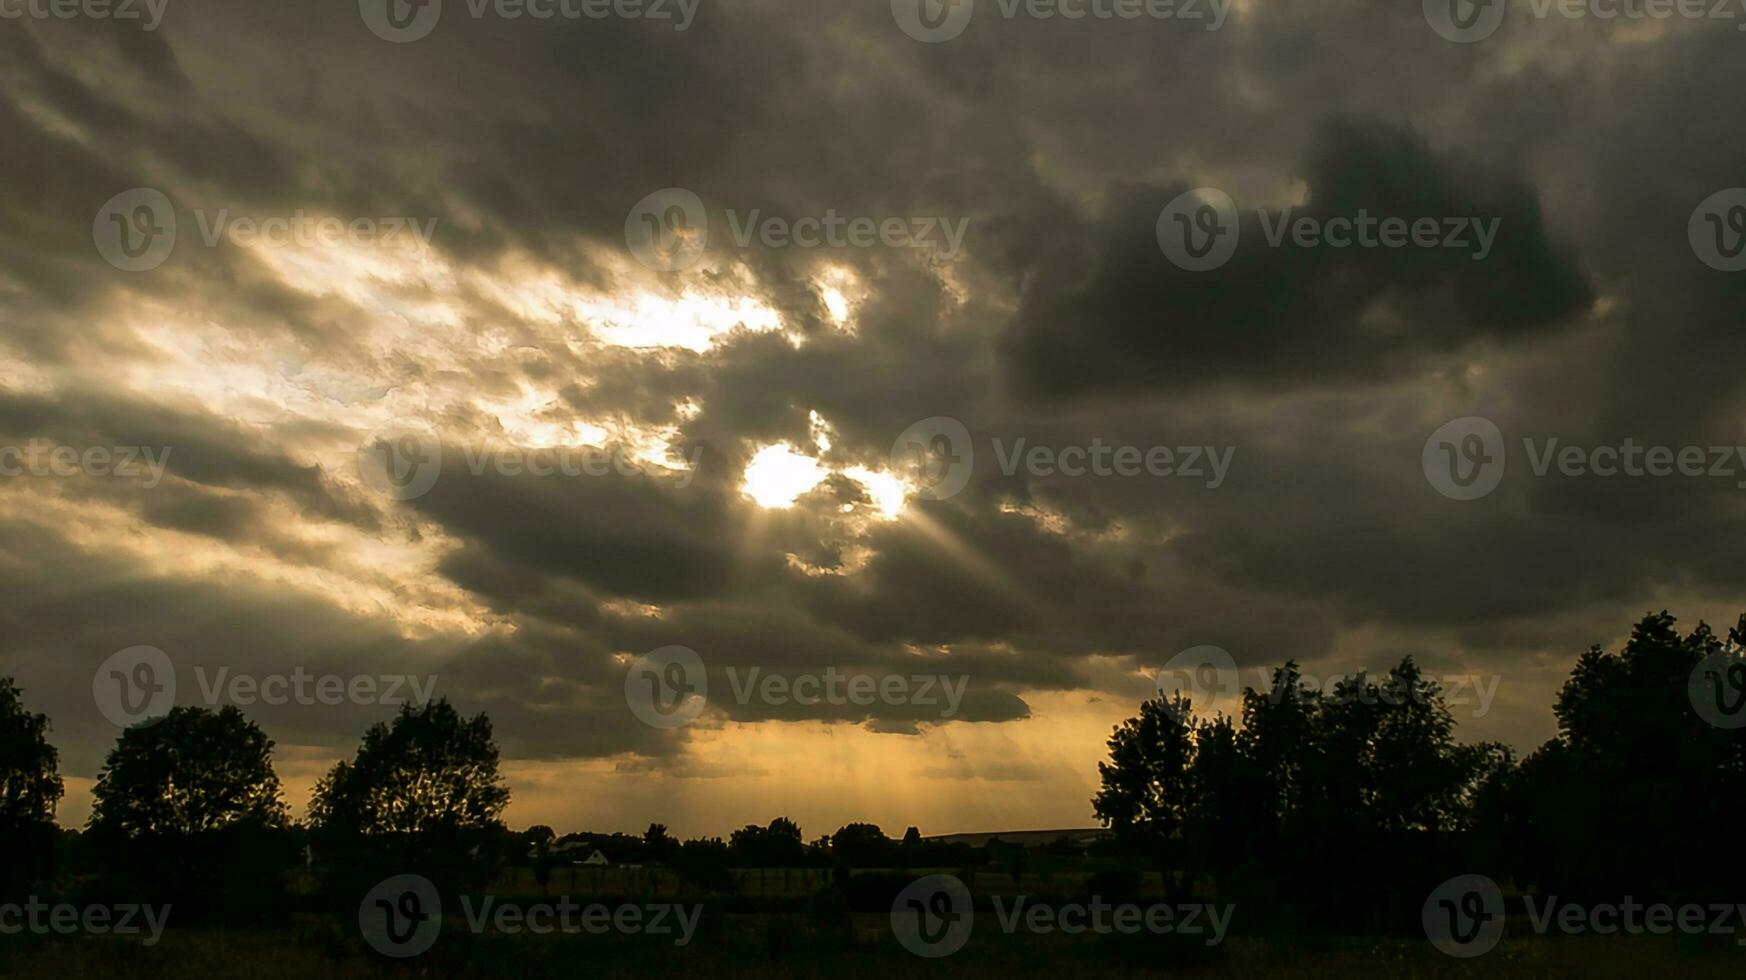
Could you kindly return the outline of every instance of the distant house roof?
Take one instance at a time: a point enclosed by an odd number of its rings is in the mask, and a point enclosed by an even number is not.
[[[577,840],[554,842],[547,846],[545,853],[552,856],[564,856],[584,849],[589,846],[583,841]],[[533,859],[540,857],[541,850],[538,844],[530,845],[528,853],[528,858]],[[598,855],[599,851],[595,849],[594,854]]]
[[[609,865],[610,862],[600,850],[596,849],[592,853],[583,863],[586,865],[597,865],[602,866]]]

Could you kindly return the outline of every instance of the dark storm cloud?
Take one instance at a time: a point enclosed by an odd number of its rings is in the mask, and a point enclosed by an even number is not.
[[[444,453],[443,469],[460,477],[440,480],[414,502],[420,511],[453,532],[503,559],[549,574],[572,578],[612,596],[655,602],[704,596],[729,589],[742,574],[769,567],[777,558],[769,555],[752,556],[747,570],[735,548],[736,532],[744,527],[746,506],[702,488],[692,489],[684,477],[612,470],[598,475],[525,475],[496,451],[484,450],[482,473],[472,475],[466,451],[452,450]],[[608,451],[595,449],[604,460]]]
[[[1185,186],[1117,190],[1102,220],[1084,232],[1087,240],[1053,254],[1026,299],[1009,342],[1017,383],[1044,396],[1102,394],[1121,389],[1171,391],[1242,382],[1284,385],[1374,380],[1417,368],[1474,340],[1517,335],[1548,328],[1587,305],[1590,296],[1578,273],[1546,238],[1533,190],[1521,182],[1474,174],[1460,160],[1434,153],[1414,134],[1371,123],[1336,121],[1324,128],[1301,171],[1308,188],[1307,204],[1289,212],[1267,207],[1270,218],[1237,202],[1243,221],[1233,261],[1211,272],[1186,271],[1165,260],[1154,227],[1158,214]],[[1448,217],[1497,224],[1496,246],[1479,258],[1477,236],[1467,231],[1463,248],[1299,246],[1289,233],[1273,248],[1268,223],[1362,217],[1435,220],[1440,239]]]
[[[0,522],[0,541],[11,558],[0,565],[0,578],[11,600],[0,617],[9,638],[0,660],[0,676],[13,676],[30,689],[33,707],[51,714],[68,771],[89,777],[117,732],[92,699],[98,666],[118,650],[142,644],[163,649],[175,671],[177,704],[233,704],[228,679],[304,675],[342,678],[413,678],[466,711],[488,710],[510,754],[532,757],[594,757],[633,751],[656,756],[672,750],[668,739],[625,716],[621,674],[604,648],[579,634],[527,624],[512,638],[493,634],[474,640],[414,640],[396,631],[387,618],[342,608],[324,596],[252,576],[160,576],[124,553],[95,550],[38,525],[12,520]],[[282,743],[347,752],[368,725],[391,716],[394,706],[353,701],[268,703],[246,690],[245,709]]]
[[[124,505],[141,523],[264,552],[317,577],[342,563],[340,546],[296,533],[332,522],[357,530],[372,547],[443,540],[433,573],[485,608],[481,633],[418,640],[331,597],[166,572],[29,524],[7,525],[11,637],[0,660],[55,716],[68,756],[86,766],[109,737],[89,706],[90,666],[117,648],[148,641],[187,661],[434,671],[465,710],[489,710],[512,757],[673,756],[684,743],[628,716],[622,660],[667,643],[698,649],[723,692],[726,667],[969,674],[961,721],[1029,718],[1028,691],[1147,692],[1143,673],[1186,647],[1215,642],[1248,666],[1328,657],[1373,630],[1379,656],[1432,644],[1443,661],[1513,665],[1572,656],[1666,594],[1725,603],[1741,595],[1739,491],[1708,482],[1533,478],[1518,440],[1738,442],[1745,280],[1697,263],[1684,237],[1690,209],[1746,172],[1737,122],[1746,100],[1736,36],[1683,25],[1630,44],[1603,28],[1545,22],[1476,47],[1443,43],[1408,4],[1292,2],[1247,5],[1220,31],[983,17],[957,42],[928,46],[902,36],[884,4],[708,3],[686,33],[647,23],[474,20],[455,1],[429,39],[393,46],[370,35],[353,6],[181,1],[154,35],[81,24],[7,24],[0,98],[0,354],[99,383],[0,398],[5,438],[174,446],[167,483],[145,498],[130,487],[69,483],[64,499]],[[965,493],[940,504],[910,503],[917,519],[846,530],[831,515],[867,502],[840,476],[781,511],[758,510],[737,488],[755,448],[781,439],[832,464],[882,467],[899,432],[937,414],[961,418],[980,440],[1236,447],[1225,486],[1001,474],[985,452]],[[565,290],[613,289],[627,211],[649,191],[692,188],[711,210],[711,250],[698,270],[658,277],[659,288],[735,288],[783,313],[785,334],[741,332],[706,351],[607,348],[582,312],[539,323],[468,275],[529,255]],[[298,288],[240,248],[198,248],[195,209],[439,217],[434,249],[454,270],[455,332],[480,341],[445,359],[413,313],[444,274],[380,281],[360,300],[323,268]],[[1476,215],[1501,221],[1491,255],[1269,247],[1251,215],[1236,260],[1216,273],[1182,273],[1159,251],[1153,221],[1178,190],[1214,182],[1273,218],[1294,178],[1305,187],[1300,215]],[[668,476],[539,478],[467,473],[463,439],[506,434],[493,414],[529,387],[558,392],[536,415],[677,427],[681,452],[706,447],[689,487]],[[96,394],[125,364],[149,379],[158,365],[132,318],[175,316],[273,350],[270,374],[316,392],[322,419],[271,405],[271,425],[206,417],[165,381]],[[490,404],[438,400],[429,413],[459,432],[432,493],[403,505],[370,497],[302,450],[347,439],[390,396],[452,383]],[[725,212],[970,218],[967,258],[944,268],[884,248],[804,252],[734,244]],[[1512,470],[1494,497],[1462,505],[1438,497],[1420,471],[1419,448],[1444,420],[1490,416],[1511,440]],[[157,185],[173,196],[186,238],[160,271],[122,275],[92,250],[92,215],[115,192]],[[830,718],[902,733],[930,720],[912,705],[833,708],[711,700],[727,720]],[[345,746],[375,714],[280,712],[268,719],[280,742]],[[853,270],[862,291],[852,333],[827,325],[818,272],[827,262]],[[383,350],[368,343],[373,318],[406,325]],[[812,444],[813,411],[831,425],[831,450]],[[744,280],[710,271],[738,259]]]
[[[140,449],[134,468],[143,471],[153,459],[161,461],[168,477],[204,487],[284,493],[308,518],[347,521],[366,527],[374,525],[374,511],[354,493],[332,483],[319,467],[295,461],[262,430],[253,431],[227,419],[216,418],[187,407],[142,402],[90,389],[47,396],[0,392],[0,442],[27,451],[33,441],[45,447],[64,446],[81,453],[92,447]],[[175,502],[153,498],[145,514],[166,517],[169,527],[192,523],[213,533],[236,529],[235,521],[252,508],[249,501],[233,498],[226,502],[196,489]],[[147,496],[136,487],[118,492],[123,500],[146,501]]]

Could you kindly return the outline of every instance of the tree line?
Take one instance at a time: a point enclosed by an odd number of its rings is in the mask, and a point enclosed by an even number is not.
[[[402,707],[391,722],[374,725],[365,734],[353,759],[338,762],[316,785],[303,822],[291,820],[272,761],[273,741],[237,708],[180,707],[123,731],[108,754],[92,791],[92,812],[82,832],[58,828],[54,815],[64,790],[46,716],[26,709],[22,692],[10,678],[0,678],[0,834],[12,859],[0,866],[0,901],[42,889],[90,898],[169,901],[180,920],[267,921],[309,892],[332,898],[337,911],[384,877],[411,872],[423,874],[444,890],[486,889],[507,865],[529,866],[543,889],[566,852],[573,861],[597,849],[615,863],[649,863],[671,868],[682,881],[704,891],[733,891],[740,868],[973,867],[998,850],[923,840],[915,826],[894,841],[873,824],[853,823],[807,844],[797,823],[785,817],[735,830],[728,836],[678,841],[658,822],[641,836],[576,833],[560,838],[545,824],[514,833],[500,819],[511,797],[499,770],[499,752],[488,716],[463,717],[446,699]],[[580,853],[559,844],[586,844]]]
[[[64,790],[46,716],[26,709],[22,692],[10,678],[0,678],[0,836],[17,843],[15,860],[0,868],[0,897],[42,888],[77,891],[88,896],[172,901],[181,917],[270,917],[285,904],[291,874],[314,869],[338,893],[396,866],[423,867],[453,883],[485,874],[509,794],[500,774],[489,718],[464,718],[445,700],[403,708],[392,722],[370,727],[352,760],[340,762],[316,785],[304,823],[292,821],[272,761],[273,741],[237,708],[180,707],[124,730],[107,756],[92,790],[92,812],[82,832],[61,829],[54,820]]]
[[[1666,612],[1643,617],[1616,654],[1593,648],[1580,656],[1553,705],[1558,734],[1523,759],[1499,743],[1459,743],[1442,691],[1408,657],[1381,677],[1354,676],[1326,693],[1305,683],[1293,661],[1274,670],[1268,691],[1244,690],[1238,716],[1198,717],[1189,698],[1152,699],[1112,733],[1092,809],[1111,834],[1084,853],[1068,840],[1031,850],[995,839],[982,847],[925,840],[913,826],[895,841],[874,824],[852,823],[810,842],[787,817],[719,836],[677,841],[661,823],[641,834],[568,834],[543,825],[512,833],[501,820],[510,798],[488,716],[463,717],[447,700],[409,706],[366,732],[355,753],[318,780],[303,821],[291,820],[272,761],[273,741],[237,708],[180,707],[121,733],[100,771],[82,832],[54,823],[63,785],[46,715],[29,711],[16,684],[0,677],[0,832],[10,859],[0,865],[0,899],[44,890],[102,900],[171,900],[181,919],[273,918],[301,895],[330,896],[339,911],[382,878],[415,870],[447,890],[487,889],[506,865],[529,866],[543,889],[556,866],[598,850],[612,862],[662,865],[704,892],[732,892],[745,868],[973,868],[993,866],[1014,875],[1086,856],[1123,870],[1091,883],[1104,892],[1130,887],[1138,869],[1160,871],[1168,892],[1217,896],[1242,905],[1246,928],[1402,929],[1432,887],[1456,874],[1481,873],[1522,888],[1579,900],[1712,901],[1736,898],[1746,862],[1730,844],[1734,822],[1746,807],[1746,730],[1699,708],[1712,693],[1719,709],[1746,713],[1746,616],[1722,639],[1702,623],[1683,636]]]
[[[1558,733],[1522,760],[1501,743],[1459,744],[1441,686],[1426,679],[1409,656],[1381,677],[1351,676],[1327,693],[1305,684],[1290,660],[1272,672],[1270,691],[1244,690],[1238,717],[1197,717],[1189,697],[1148,701],[1110,737],[1093,810],[1131,852],[1160,870],[1175,888],[1211,888],[1243,904],[1249,922],[1390,929],[1416,916],[1426,893],[1453,874],[1480,873],[1517,887],[1578,900],[1706,901],[1738,898],[1746,862],[1728,842],[1746,803],[1746,728],[1736,726],[1746,695],[1746,615],[1722,640],[1703,622],[1683,636],[1667,612],[1645,615],[1616,654],[1593,647],[1580,656],[1552,706]]]

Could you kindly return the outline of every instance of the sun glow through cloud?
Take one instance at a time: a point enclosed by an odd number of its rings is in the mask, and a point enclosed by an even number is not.
[[[742,492],[762,507],[776,509],[791,507],[799,497],[812,490],[833,474],[857,483],[872,502],[876,516],[884,520],[896,520],[903,511],[912,486],[898,475],[861,465],[833,465],[818,457],[805,455],[786,442],[779,442],[759,448],[745,469]],[[833,427],[817,410],[809,411],[809,435],[821,456],[828,456],[834,444],[835,434]],[[842,510],[848,512],[857,510],[853,504],[844,504]]]
[[[778,509],[792,506],[798,497],[810,490],[823,480],[827,473],[818,460],[795,452],[788,443],[777,443],[758,450],[745,469],[742,491],[762,507]]]

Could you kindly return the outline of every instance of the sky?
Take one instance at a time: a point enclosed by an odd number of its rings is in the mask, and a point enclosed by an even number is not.
[[[787,814],[814,838],[853,820],[938,833],[1090,826],[1103,741],[1175,665],[1213,663],[1196,709],[1233,712],[1235,689],[1290,658],[1321,683],[1410,657],[1449,691],[1459,737],[1531,749],[1553,734],[1552,697],[1582,650],[1615,645],[1652,609],[1725,628],[1741,613],[1746,441],[1740,382],[1746,231],[1746,8],[1612,16],[1613,6],[1318,0],[804,3],[799,0],[331,2],[0,0],[0,591],[0,667],[51,720],[68,786],[60,821],[82,824],[102,756],[138,710],[237,704],[266,730],[294,813],[320,775],[416,690],[492,718],[517,826],[713,835]]]

